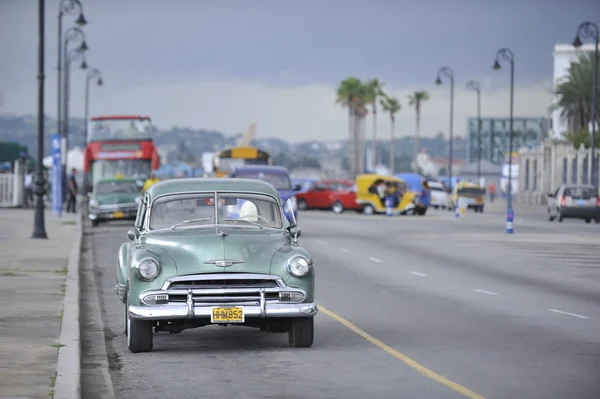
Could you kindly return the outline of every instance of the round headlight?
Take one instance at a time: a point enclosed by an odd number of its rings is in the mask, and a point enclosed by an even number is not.
[[[160,271],[160,267],[158,263],[151,259],[143,259],[138,265],[138,271],[140,278],[146,281],[151,281],[157,277]]]
[[[297,277],[302,277],[306,275],[310,272],[310,267],[311,269],[312,262],[308,260],[302,256],[296,256],[291,258],[288,262],[287,270],[292,276]]]
[[[97,206],[98,204],[97,200],[92,198],[91,200],[90,198],[89,205],[93,206]]]

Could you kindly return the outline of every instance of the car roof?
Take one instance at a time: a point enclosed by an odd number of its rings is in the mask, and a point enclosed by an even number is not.
[[[230,191],[253,192],[264,194],[279,198],[278,191],[269,183],[261,180],[237,178],[233,179],[223,178],[180,178],[176,179],[172,179],[159,182],[149,187],[147,191],[151,198],[155,198],[163,195],[190,192],[213,191]]]
[[[268,165],[243,165],[245,166],[235,167],[232,173],[236,173],[245,171],[260,172],[274,172],[280,174],[284,174],[289,175],[288,169],[282,166]]]

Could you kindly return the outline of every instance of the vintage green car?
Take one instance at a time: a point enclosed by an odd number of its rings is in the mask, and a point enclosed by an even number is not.
[[[94,186],[88,205],[88,217],[95,228],[101,221],[116,220],[136,220],[141,195],[141,191],[136,179],[115,178],[99,180]]]
[[[310,347],[313,342],[313,319],[317,312],[314,296],[314,267],[310,253],[297,243],[301,232],[297,226],[290,201],[283,202],[278,192],[271,184],[259,180],[207,178],[188,178],[163,181],[152,186],[143,194],[134,227],[127,233],[129,240],[119,248],[116,292],[125,306],[124,318],[129,350],[134,353],[151,351],[153,347],[153,333],[163,331],[176,334],[186,329],[210,325],[242,325],[275,332],[287,332],[292,347]]]

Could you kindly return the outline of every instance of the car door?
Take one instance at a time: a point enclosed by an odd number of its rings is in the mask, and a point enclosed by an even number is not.
[[[315,184],[311,190],[306,197],[307,199],[307,205],[311,208],[328,208],[328,184],[325,182]]]

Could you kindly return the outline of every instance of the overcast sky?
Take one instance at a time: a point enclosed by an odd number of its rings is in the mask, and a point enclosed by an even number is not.
[[[148,113],[158,127],[182,126],[218,130],[230,135],[244,130],[252,119],[258,121],[257,135],[296,141],[311,139],[337,139],[347,137],[346,113],[335,105],[335,89],[340,80],[352,74],[363,79],[376,77],[385,82],[389,93],[399,96],[403,107],[397,121],[397,135],[414,134],[415,110],[408,107],[406,96],[415,90],[428,90],[433,98],[423,105],[422,135],[448,133],[449,84],[437,87],[433,84],[439,67],[447,65],[454,70],[456,81],[454,134],[465,135],[467,117],[475,115],[475,94],[463,90],[467,80],[478,79],[484,88],[482,107],[483,116],[508,116],[508,69],[494,72],[491,68],[498,48],[511,47],[516,59],[515,116],[545,116],[551,100],[552,74],[552,53],[555,43],[571,43],[579,24],[593,16],[600,19],[600,0],[245,0],[82,0],[86,19],[87,63],[101,70],[106,85],[92,88],[91,114]],[[3,99],[0,113],[36,114],[37,0],[0,0],[0,87]],[[56,116],[57,0],[46,0],[46,114]],[[83,117],[85,72],[72,70],[71,116]],[[388,118],[379,122],[380,138],[389,135]],[[77,16],[64,16],[65,29],[73,24]]]

